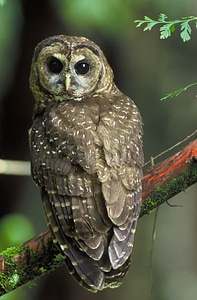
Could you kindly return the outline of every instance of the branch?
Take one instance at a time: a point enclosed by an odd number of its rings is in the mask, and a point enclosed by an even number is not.
[[[142,200],[143,204],[141,210],[141,216],[148,214],[154,209],[174,196],[183,191],[189,187],[193,184],[197,182],[197,139],[196,139],[185,147],[185,148],[156,166],[150,169],[144,174],[143,179],[143,187]]]
[[[0,254],[0,296],[1,296],[32,280],[41,275],[50,271],[54,270],[62,264],[63,260],[57,249],[52,242],[51,235],[49,231],[45,231],[39,235],[21,245],[22,246],[9,248]]]
[[[13,247],[8,249],[0,254],[0,296],[5,294],[10,291],[40,276],[57,268],[63,263],[63,259],[54,245],[49,231],[44,232],[18,247]],[[197,181],[197,139],[196,139],[180,151],[163,162],[145,172],[143,179],[143,202],[141,210],[141,216],[148,214],[154,209],[175,195],[186,189]]]

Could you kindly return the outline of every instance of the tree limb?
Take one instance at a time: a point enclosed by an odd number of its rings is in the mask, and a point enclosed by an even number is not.
[[[55,269],[63,263],[63,259],[54,245],[52,241],[50,232],[46,231],[37,236],[18,247],[13,247],[8,249],[0,254],[0,296],[26,283],[31,281],[35,278],[40,276]],[[145,172],[143,179],[143,202],[141,210],[141,216],[148,214],[154,209],[175,195],[186,189],[197,181],[197,139],[196,139],[185,147],[185,148],[161,163]]]
[[[197,139],[189,144],[182,150],[177,153],[156,166],[150,169],[144,174],[143,179],[143,188],[142,199],[143,204],[141,210],[141,215],[148,214],[154,209],[171,198],[187,188],[193,184],[197,182]]]

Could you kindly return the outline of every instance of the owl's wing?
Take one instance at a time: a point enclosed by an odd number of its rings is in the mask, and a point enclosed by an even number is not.
[[[111,223],[108,219],[101,190],[101,185],[98,180],[96,174],[88,174],[82,167],[77,164],[77,160],[81,161],[85,164],[81,154],[83,147],[79,142],[80,151],[76,149],[76,141],[72,141],[69,137],[69,129],[73,134],[73,128],[68,129],[67,124],[64,122],[65,114],[68,121],[69,115],[58,111],[57,114],[59,116],[57,128],[50,123],[54,120],[54,115],[46,115],[44,120],[39,118],[35,119],[30,134],[31,157],[33,177],[37,184],[41,187],[43,204],[47,221],[53,235],[53,239],[56,243],[62,253],[66,257],[65,261],[72,275],[82,284],[87,288],[94,290],[102,289],[104,284],[104,274],[101,268],[110,268],[106,253],[108,239],[107,238]],[[79,131],[77,136],[80,140],[82,133]],[[87,146],[87,141],[84,141],[84,147]],[[89,161],[87,152],[86,160]],[[90,149],[90,152],[95,151]],[[58,108],[60,110],[61,104]]]
[[[130,255],[133,245],[134,234],[136,229],[137,220],[140,212],[141,196],[141,183],[143,159],[142,144],[142,122],[141,117],[137,108],[131,99],[123,95],[119,95],[110,107],[109,111],[101,117],[97,131],[98,135],[96,142],[99,147],[103,147],[102,151],[105,155],[99,155],[97,161],[98,175],[99,179],[102,183],[102,191],[105,199],[108,216],[115,226],[113,228],[114,234],[109,246],[109,252],[110,260],[114,269],[123,265]]]
[[[79,250],[79,246],[78,242],[74,239],[66,235],[62,228],[62,224],[60,218],[67,215],[62,211],[60,211],[64,209],[59,207],[58,212],[58,216],[54,204],[53,206],[54,197],[57,197],[56,204],[61,203],[63,204],[65,200],[63,196],[57,194],[55,195],[47,194],[43,188],[42,193],[42,197],[45,214],[49,228],[52,234],[53,240],[65,258],[65,262],[68,269],[71,275],[77,280],[80,285],[93,292],[103,288],[104,282],[104,276],[103,272],[99,268],[98,260],[93,259],[82,251]],[[95,247],[99,247],[102,246],[95,243]]]

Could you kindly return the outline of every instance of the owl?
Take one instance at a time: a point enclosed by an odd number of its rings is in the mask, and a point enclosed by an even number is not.
[[[32,126],[29,132],[30,140],[31,172],[34,180],[40,188],[44,211],[53,240],[64,258],[67,268],[80,285],[93,292],[109,287],[114,288],[120,285],[129,268],[137,222],[140,211],[142,185],[141,184],[143,159],[142,142],[142,120],[138,109],[132,100],[121,92],[114,83],[113,72],[100,48],[93,42],[83,37],[58,35],[50,37],[39,43],[35,50],[30,73],[30,85],[35,101]]]

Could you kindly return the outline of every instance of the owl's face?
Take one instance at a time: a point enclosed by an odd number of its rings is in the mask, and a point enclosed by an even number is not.
[[[30,78],[30,86],[36,100],[42,107],[52,100],[63,101],[68,99],[81,100],[83,96],[87,96],[96,91],[97,93],[109,90],[110,91],[113,85],[113,73],[101,50],[97,45],[85,38],[81,37],[73,37],[60,35],[60,36],[51,37],[43,41],[36,47],[32,64]]]

